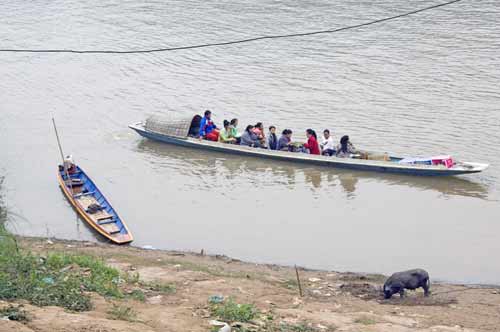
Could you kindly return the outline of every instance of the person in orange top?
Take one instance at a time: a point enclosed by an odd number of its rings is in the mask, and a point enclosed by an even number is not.
[[[308,149],[310,154],[316,155],[320,155],[320,152],[319,145],[317,140],[317,136],[314,130],[310,129],[306,129],[306,135],[308,139],[307,143],[304,144],[304,148]]]

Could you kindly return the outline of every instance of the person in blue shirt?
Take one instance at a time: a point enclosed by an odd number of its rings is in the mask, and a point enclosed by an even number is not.
[[[217,129],[217,127],[211,119],[211,112],[210,110],[206,110],[200,124],[200,128],[199,135],[200,139],[204,138],[208,140],[214,141],[218,141],[219,132]]]
[[[271,150],[277,150],[277,146],[278,140],[276,133],[276,128],[275,126],[271,126],[269,127],[268,144],[268,148]]]

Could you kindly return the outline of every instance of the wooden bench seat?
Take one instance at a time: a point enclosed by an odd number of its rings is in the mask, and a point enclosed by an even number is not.
[[[102,229],[106,231],[107,233],[112,234],[119,233],[120,231],[120,229],[116,223],[110,223],[102,225],[101,224]]]

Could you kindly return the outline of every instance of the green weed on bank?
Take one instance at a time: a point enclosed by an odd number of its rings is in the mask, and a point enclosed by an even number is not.
[[[25,299],[37,306],[60,306],[73,311],[81,311],[90,310],[92,306],[88,292],[95,292],[106,297],[124,297],[119,287],[120,279],[119,271],[108,266],[100,259],[85,255],[72,255],[60,253],[52,253],[45,257],[18,249],[15,239],[0,224],[0,300]]]
[[[210,308],[213,316],[220,320],[228,322],[246,322],[250,321],[256,317],[259,313],[256,307],[252,304],[239,304],[235,302],[232,298],[227,299],[229,300],[224,300],[224,302],[219,304],[212,304]]]

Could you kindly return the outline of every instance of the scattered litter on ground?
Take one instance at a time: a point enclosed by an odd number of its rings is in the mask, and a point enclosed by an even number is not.
[[[215,320],[212,320],[209,322],[211,326],[219,327],[221,328],[217,331],[220,332],[231,332],[231,328],[227,323]]]
[[[209,297],[208,301],[212,304],[219,304],[223,302],[224,300],[224,296],[220,295],[213,295]]]

